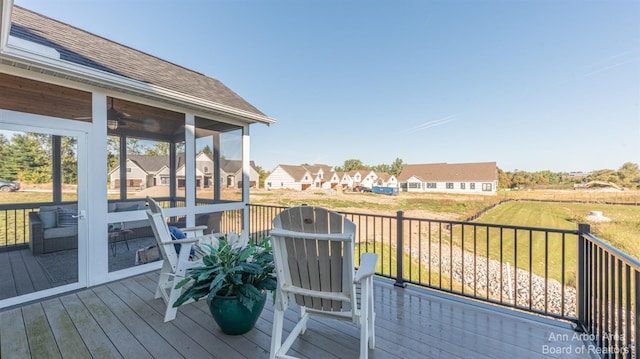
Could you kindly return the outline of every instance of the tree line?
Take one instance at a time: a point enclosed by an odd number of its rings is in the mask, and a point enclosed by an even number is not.
[[[51,183],[52,170],[52,145],[51,136],[34,133],[16,133],[9,138],[0,133],[0,176],[3,180],[19,181],[25,183]],[[503,189],[526,188],[542,188],[565,187],[578,183],[597,181],[614,184],[620,187],[628,189],[640,189],[640,168],[637,163],[626,162],[617,170],[607,169],[597,170],[585,175],[578,175],[567,172],[555,172],[547,171],[529,172],[517,170],[510,172],[497,168],[499,187]],[[63,182],[71,184],[77,183],[77,149],[75,137],[61,137],[60,145]],[[339,172],[347,172],[355,170],[370,170],[376,172],[385,172],[398,177],[404,167],[403,159],[397,158],[390,164],[367,165],[358,159],[351,159],[345,160],[342,166],[336,166],[335,170]],[[128,154],[167,155],[169,150],[168,145],[163,143],[156,143],[152,146],[143,146],[136,139],[128,139],[127,150]],[[118,141],[114,138],[109,137],[108,142],[108,166],[112,168],[118,165]],[[270,174],[258,166],[258,170],[262,180]],[[209,147],[202,152],[210,152]]]

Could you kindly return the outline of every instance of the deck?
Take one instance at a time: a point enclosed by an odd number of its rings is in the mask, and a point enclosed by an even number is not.
[[[255,328],[242,336],[230,336],[222,333],[213,320],[204,301],[182,306],[175,321],[163,323],[163,301],[153,298],[158,271],[147,274],[0,311],[0,358],[182,358],[268,358],[273,313],[270,299]],[[572,340],[574,333],[567,324],[547,319],[539,319],[527,314],[514,314],[510,311],[418,288],[395,288],[389,280],[375,280],[376,320],[376,349],[369,352],[372,358],[589,358],[588,349],[580,340]],[[304,358],[358,358],[358,331],[350,323],[326,319],[311,319],[307,333],[297,340],[290,353]],[[294,310],[289,310],[284,330],[293,328]]]

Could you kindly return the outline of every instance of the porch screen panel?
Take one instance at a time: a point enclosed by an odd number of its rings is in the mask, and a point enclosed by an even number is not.
[[[242,170],[242,127],[222,122],[200,118],[196,117],[196,147],[195,152],[196,176],[195,180],[196,186],[196,198],[198,203],[241,202],[243,189],[242,182],[243,175]]]

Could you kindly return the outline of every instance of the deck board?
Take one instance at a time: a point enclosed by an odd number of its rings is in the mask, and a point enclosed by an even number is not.
[[[182,306],[175,320],[164,324],[164,302],[154,297],[158,271],[13,308],[0,311],[0,357],[21,357],[74,358],[81,357],[118,358],[268,358],[274,306],[269,299],[254,329],[245,335],[231,336],[223,334],[213,320],[204,300]],[[552,319],[534,320],[532,315],[513,314],[507,309],[474,304],[470,301],[421,289],[394,287],[389,280],[375,280],[376,336],[376,349],[369,352],[372,359],[401,358],[561,358],[586,358],[588,353],[579,356],[576,351],[585,350],[581,343],[550,342],[550,335],[574,334],[565,322],[555,325]],[[354,358],[358,356],[359,336],[357,328],[348,322],[322,318],[309,320],[307,333],[296,340],[289,354],[305,358]],[[572,345],[572,355],[543,353],[543,345],[558,346]],[[291,308],[285,314],[284,329],[286,335],[293,328],[297,313]]]

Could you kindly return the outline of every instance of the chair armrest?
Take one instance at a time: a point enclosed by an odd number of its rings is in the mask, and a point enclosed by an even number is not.
[[[163,244],[176,244],[189,243],[193,243],[198,242],[199,238],[184,238],[186,239],[182,239],[166,241],[160,242]]]
[[[372,276],[375,274],[375,270],[377,263],[378,255],[374,253],[363,253],[360,258],[360,265],[354,276],[354,283],[359,283],[364,279]]]
[[[38,212],[30,212],[29,215],[29,221],[30,233],[34,236],[42,236],[44,231],[44,227],[43,223],[38,214]]]
[[[207,228],[207,226],[203,225],[199,226],[182,228],[180,229],[183,233],[187,234],[188,233],[194,233],[197,235],[202,235]]]

